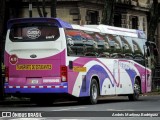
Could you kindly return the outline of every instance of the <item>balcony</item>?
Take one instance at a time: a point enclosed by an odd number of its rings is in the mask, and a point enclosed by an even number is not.
[[[137,6],[137,1],[131,0],[131,5],[136,6]]]
[[[116,3],[126,4],[130,4],[131,2],[131,0],[116,0]]]
[[[147,1],[149,0],[138,0],[138,6],[144,8],[149,8],[150,4],[151,3]]]

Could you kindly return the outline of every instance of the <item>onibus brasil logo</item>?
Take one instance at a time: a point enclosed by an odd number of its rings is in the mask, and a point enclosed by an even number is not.
[[[39,29],[35,28],[32,28],[27,31],[27,35],[30,39],[34,39],[38,38],[41,34],[41,31]]]

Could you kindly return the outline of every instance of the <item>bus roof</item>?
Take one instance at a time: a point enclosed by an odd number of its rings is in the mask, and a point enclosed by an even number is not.
[[[72,24],[72,28],[74,29],[87,31],[100,32],[100,30],[96,28],[92,28],[79,25]]]
[[[133,37],[142,38],[146,38],[146,36],[144,32],[140,30],[131,29],[116,27],[105,25],[99,24],[101,25],[82,25],[84,26],[77,25],[73,25],[58,18],[15,18],[17,19],[12,19],[8,21],[7,26],[8,30],[13,24],[24,23],[40,22],[44,22],[53,23],[59,27],[64,28],[76,29],[89,31],[105,33],[110,34],[120,35]]]
[[[113,34],[118,35],[127,36],[141,38],[146,38],[146,36],[144,32],[140,30],[130,29],[117,27],[105,25],[99,24],[101,25],[84,25],[85,27],[96,28],[100,30],[100,32],[109,34]]]
[[[72,28],[71,24],[62,20],[58,18],[15,18],[17,19],[12,19],[8,21],[7,26],[8,30],[13,24],[23,23],[36,22],[48,22],[52,23],[53,22],[57,25],[59,26],[57,27],[68,28]]]

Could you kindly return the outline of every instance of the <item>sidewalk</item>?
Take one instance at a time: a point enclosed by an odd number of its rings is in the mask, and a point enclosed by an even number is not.
[[[29,102],[29,99],[27,98],[21,98],[21,99],[14,97],[6,97],[6,99],[5,97],[3,101],[0,101],[0,105],[3,104],[9,104],[18,103],[22,103]]]
[[[151,96],[156,95],[160,95],[160,91],[155,91],[151,92],[142,94],[142,96]]]

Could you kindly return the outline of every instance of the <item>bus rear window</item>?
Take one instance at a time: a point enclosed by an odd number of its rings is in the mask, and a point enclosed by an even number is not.
[[[58,39],[60,35],[59,36],[59,31],[58,27],[52,24],[42,23],[24,23],[22,24],[16,24],[11,27],[9,37],[12,40],[10,41],[17,42],[27,42],[38,41],[36,42],[41,41],[54,41]]]

